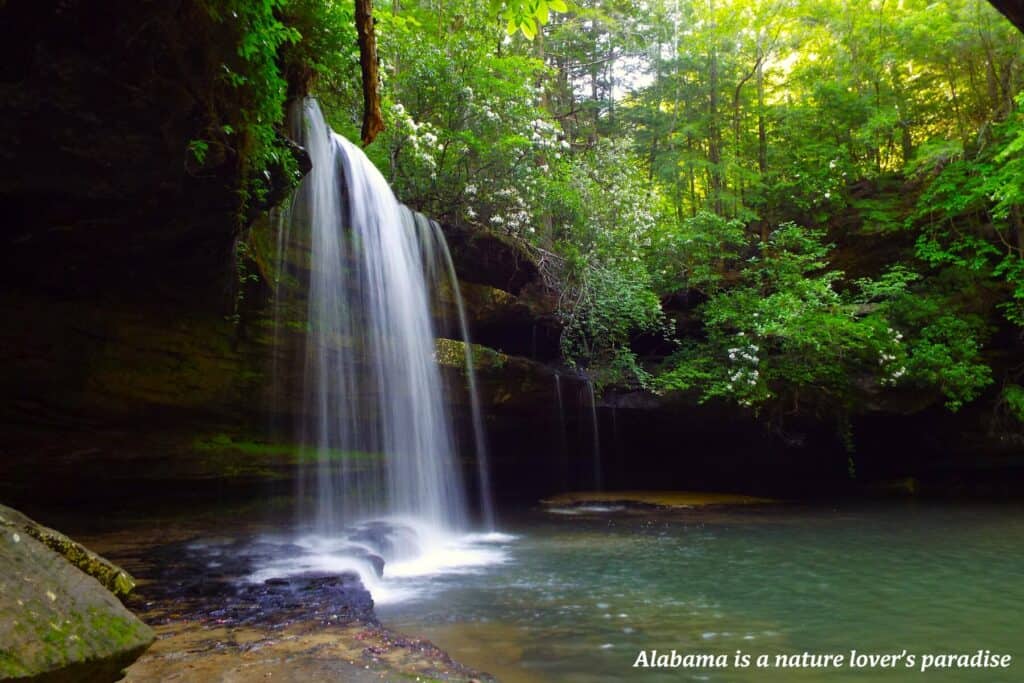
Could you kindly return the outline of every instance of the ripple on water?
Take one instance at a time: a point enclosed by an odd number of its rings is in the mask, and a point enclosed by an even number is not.
[[[659,520],[652,526],[622,516],[611,525],[599,517],[575,514],[561,522],[557,513],[523,525],[506,563],[463,578],[413,604],[388,606],[380,612],[388,624],[430,637],[459,657],[460,629],[476,641],[476,655],[466,661],[510,681],[608,682],[621,680],[629,670],[623,659],[643,648],[683,649],[730,654],[739,648],[775,651],[887,651],[896,643],[907,650],[997,648],[1013,653],[1021,647],[1013,635],[1024,631],[1024,614],[1005,605],[1024,604],[1024,517],[999,509],[926,510],[887,506],[847,510],[841,514],[788,508],[708,519],[703,525]],[[512,661],[489,662],[487,634],[474,631],[482,620],[507,625],[501,647],[518,653]],[[701,671],[711,680],[790,681],[785,677]],[[938,672],[930,680],[948,683],[972,678]],[[442,614],[459,616],[435,639]],[[815,681],[844,680],[843,676],[817,672]]]

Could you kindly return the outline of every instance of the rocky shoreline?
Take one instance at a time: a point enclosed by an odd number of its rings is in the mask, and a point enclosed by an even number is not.
[[[135,573],[140,586],[127,603],[158,633],[155,645],[127,670],[127,681],[153,681],[172,677],[184,681],[243,681],[258,680],[291,681],[342,680],[355,682],[388,680],[489,681],[493,678],[458,664],[432,643],[393,632],[381,624],[375,613],[373,597],[355,572],[313,572],[252,582],[245,579],[261,561],[266,561],[274,553],[288,552],[287,546],[265,544],[254,538],[199,540],[193,532],[178,540],[142,547],[125,544],[130,534],[93,539],[102,546],[110,544],[110,552]],[[210,538],[204,528],[202,538]]]
[[[252,530],[225,538],[226,530],[205,518],[186,523],[157,518],[135,520],[120,529],[86,531],[75,541],[8,508],[0,508],[4,543],[20,549],[21,555],[7,549],[3,555],[10,558],[26,557],[39,598],[3,591],[12,599],[24,599],[8,611],[19,616],[8,629],[0,629],[0,653],[40,654],[19,670],[0,668],[0,680],[42,675],[41,681],[130,681],[295,681],[342,680],[351,682],[424,680],[453,682],[492,681],[492,677],[459,664],[430,642],[396,633],[379,623],[370,592],[355,572],[310,573],[247,581],[255,567],[275,553],[288,552],[288,546],[262,543]],[[124,638],[106,638],[104,633],[69,629],[21,637],[17,626],[43,608],[64,613],[58,625],[73,623],[78,606],[91,614],[98,605],[134,630]],[[119,591],[120,601],[99,582],[113,576],[112,590],[134,584],[134,591]],[[61,556],[49,537],[74,550],[70,557]],[[45,560],[46,571],[37,571],[37,556]],[[97,579],[83,573],[98,567]]]

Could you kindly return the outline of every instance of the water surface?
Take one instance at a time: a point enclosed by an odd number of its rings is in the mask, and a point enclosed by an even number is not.
[[[637,514],[619,509],[577,514],[529,513],[504,525],[517,538],[504,541],[505,563],[424,579],[413,599],[378,607],[383,623],[407,633],[429,638],[457,659],[509,682],[598,682],[627,680],[814,681],[1024,681],[1024,517],[1021,505],[858,504],[833,507],[762,506],[738,511],[693,511],[680,514]],[[686,669],[662,671],[631,668],[640,649],[721,654],[838,653],[971,653],[981,648],[1015,656],[1009,670],[867,670],[793,671]]]

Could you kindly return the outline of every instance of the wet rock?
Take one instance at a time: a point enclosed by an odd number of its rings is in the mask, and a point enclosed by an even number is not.
[[[358,525],[348,536],[350,541],[365,544],[376,551],[376,555],[385,556],[394,558],[400,554],[401,550],[415,547],[418,542],[417,534],[410,528],[382,521],[370,521]],[[367,559],[375,554],[371,552],[366,554]]]
[[[365,620],[372,617],[374,604],[370,594],[363,585],[358,575],[352,572],[333,574],[311,572],[280,579],[271,579],[265,582],[263,591],[257,590],[263,603],[269,605],[279,603],[285,605],[298,603],[307,606],[322,607],[334,617],[343,616],[347,619],[356,619]]]
[[[122,605],[120,601],[95,578],[84,573],[66,557],[25,531],[21,525],[6,521],[0,528],[0,680],[21,679],[51,683],[87,683],[119,680],[122,671],[145,651],[155,638],[153,632]],[[65,544],[72,544],[99,566],[113,566],[58,533]],[[3,507],[5,521],[15,516],[31,521]]]
[[[378,577],[382,577],[385,565],[385,560],[378,554],[374,553],[363,547],[357,546],[353,546],[342,550],[340,554],[358,558],[365,560],[371,566]]]
[[[309,550],[293,544],[247,539],[239,539],[223,544],[187,542],[170,544],[153,549],[143,560],[153,569],[153,581],[147,584],[143,597],[146,605],[154,602],[168,607],[166,617],[155,616],[159,622],[182,618],[206,624],[232,627],[253,626],[274,628],[298,622],[314,621],[326,624],[376,623],[372,597],[355,572],[311,572],[274,576],[255,583],[251,578],[254,571],[284,557],[296,558],[308,554]],[[353,547],[350,552],[338,553],[363,558],[377,570],[383,572],[384,560],[364,548]]]

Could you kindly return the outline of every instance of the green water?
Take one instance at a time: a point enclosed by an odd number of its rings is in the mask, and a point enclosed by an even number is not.
[[[503,681],[571,682],[644,681],[1024,681],[1024,507],[910,504],[761,508],[731,512],[691,512],[684,515],[637,516],[621,512],[568,516],[537,512],[506,522],[505,530],[520,536],[507,545],[508,562],[477,572],[435,578],[420,599],[378,609],[385,625],[430,639],[460,661],[496,675]],[[916,668],[799,670],[726,668],[649,670],[632,668],[640,649],[663,652],[761,655],[812,653],[910,653],[919,658]],[[927,653],[971,653],[980,649],[1014,656],[1009,669],[919,671],[920,657]]]

